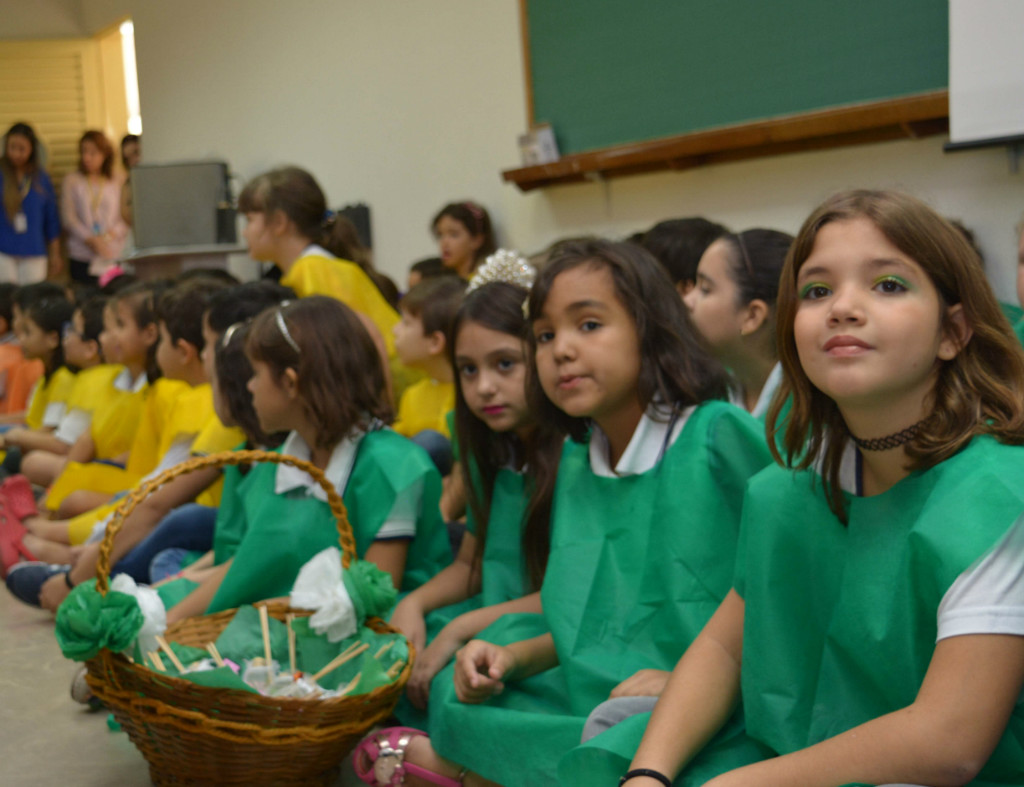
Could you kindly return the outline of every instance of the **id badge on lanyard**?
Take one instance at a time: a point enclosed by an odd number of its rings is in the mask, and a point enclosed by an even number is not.
[[[14,215],[12,223],[15,234],[25,234],[28,230],[28,225],[27,216],[23,209]],[[24,178],[19,185],[19,190],[22,202],[27,196],[31,186],[31,178]]]

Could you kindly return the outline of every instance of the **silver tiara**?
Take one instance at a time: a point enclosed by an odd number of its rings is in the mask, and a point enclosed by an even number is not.
[[[466,292],[467,294],[486,284],[498,282],[503,282],[513,284],[528,290],[533,286],[537,271],[527,260],[516,251],[507,249],[499,249],[493,254],[487,257],[484,263],[475,271],[470,280]]]

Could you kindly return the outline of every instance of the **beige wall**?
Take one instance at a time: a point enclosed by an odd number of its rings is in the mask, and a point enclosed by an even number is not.
[[[83,32],[81,0],[0,0],[0,39],[5,40],[64,38],[82,36]]]
[[[833,190],[852,186],[897,187],[911,190],[975,229],[990,261],[992,279],[1003,297],[1012,297],[1015,253],[1013,228],[1024,206],[1021,175],[1010,174],[1003,149],[945,155],[938,138],[789,156],[591,184],[559,187],[524,195],[501,181],[498,172],[518,162],[515,138],[526,125],[516,0],[431,0],[427,2],[320,0],[280,3],[269,0],[178,0],[172,3],[131,0],[81,0],[80,19],[88,33],[129,14],[135,19],[146,155],[149,162],[223,156],[243,178],[287,161],[306,166],[318,176],[333,205],[361,199],[372,205],[377,258],[383,269],[401,279],[409,262],[434,250],[426,226],[431,214],[447,200],[473,196],[493,211],[504,242],[531,252],[561,236],[590,232],[625,234],[667,217],[701,213],[738,229],[761,224],[794,231],[815,203]]]

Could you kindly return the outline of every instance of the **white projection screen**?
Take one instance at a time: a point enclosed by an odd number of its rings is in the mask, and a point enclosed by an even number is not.
[[[970,147],[1011,142],[1024,137],[1024,0],[950,0],[950,147]]]

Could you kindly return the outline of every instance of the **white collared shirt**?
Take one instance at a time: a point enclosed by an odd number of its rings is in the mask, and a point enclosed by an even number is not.
[[[695,407],[686,408],[673,423],[663,410],[652,404],[642,416],[626,448],[613,470],[609,463],[609,444],[607,436],[597,425],[593,424],[589,447],[590,469],[599,477],[613,477],[642,474],[654,468],[662,456],[663,450],[674,444]]]
[[[137,393],[143,389],[148,382],[147,374],[144,372],[133,380],[130,371],[125,366],[113,381],[113,387],[117,390],[125,392]]]
[[[331,259],[337,258],[336,256],[319,245],[317,244],[311,244],[302,251],[300,258],[308,256],[319,256]]]
[[[419,479],[415,484],[399,492],[385,521],[376,535],[376,540],[385,540],[414,537],[423,493],[423,480]],[[366,433],[360,431],[343,438],[335,447],[323,473],[339,493],[343,494],[355,463],[359,445]],[[275,493],[279,495],[301,490],[323,502],[327,501],[326,493],[308,473],[293,466],[281,464],[277,468],[275,479]],[[287,436],[280,453],[310,462],[311,450],[307,443],[298,433],[293,431]]]

